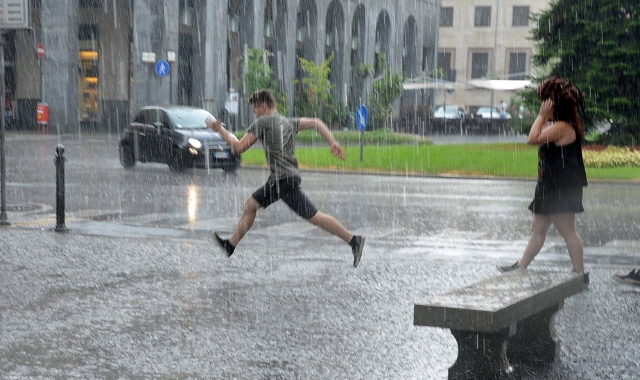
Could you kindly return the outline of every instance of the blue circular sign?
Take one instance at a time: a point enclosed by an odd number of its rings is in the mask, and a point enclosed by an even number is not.
[[[170,71],[170,67],[169,63],[165,60],[158,60],[155,66],[155,70],[157,74],[161,77],[168,75]]]
[[[365,131],[367,126],[368,120],[368,113],[367,109],[365,105],[360,105],[357,110],[356,113],[356,124],[357,128],[361,131]]]

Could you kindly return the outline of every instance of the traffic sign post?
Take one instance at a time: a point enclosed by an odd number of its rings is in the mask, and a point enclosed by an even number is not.
[[[169,61],[165,60],[158,60],[155,65],[155,70],[158,76],[162,77],[169,76],[169,103],[172,103],[171,73]]]
[[[361,133],[360,138],[360,161],[363,161],[364,139],[364,133],[366,129],[368,121],[368,111],[365,105],[360,105],[356,112],[356,125],[358,129],[359,129]]]
[[[5,112],[5,70],[4,51],[5,43],[4,30],[30,29],[29,20],[29,0],[15,0],[11,1],[0,1],[0,94],[0,160],[0,225],[5,226],[10,224],[7,218],[6,205],[6,174],[5,151],[5,137],[6,121],[4,116]]]

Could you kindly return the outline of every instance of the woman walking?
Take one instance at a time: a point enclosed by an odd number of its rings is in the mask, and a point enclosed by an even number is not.
[[[579,88],[564,77],[550,77],[543,81],[538,90],[538,97],[542,102],[539,113],[530,130],[527,143],[539,146],[538,155],[538,179],[534,198],[529,207],[534,215],[531,235],[521,259],[513,265],[498,267],[503,272],[527,267],[542,248],[547,235],[548,228],[553,224],[565,240],[574,272],[585,274],[584,265],[583,244],[575,226],[575,214],[585,211],[582,204],[583,189],[587,184],[581,145],[583,137],[582,123],[578,110],[583,107],[584,98]],[[588,283],[588,273],[584,280]]]

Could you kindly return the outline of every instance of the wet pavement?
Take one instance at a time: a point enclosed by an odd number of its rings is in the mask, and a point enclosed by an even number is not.
[[[498,275],[495,265],[516,261],[525,243],[532,218],[526,209],[533,184],[529,181],[440,179],[322,173],[303,173],[303,186],[315,202],[356,232],[368,236],[361,265],[354,270],[349,246],[297,218],[280,204],[262,212],[234,255],[228,259],[213,244],[209,235],[212,228],[228,235],[237,219],[245,196],[265,179],[261,170],[242,169],[237,175],[190,173],[180,177],[159,165],[142,166],[126,173],[109,154],[92,160],[68,158],[68,233],[53,233],[52,178],[38,167],[53,167],[49,144],[41,146],[36,142],[19,146],[30,152],[46,151],[33,168],[36,175],[22,169],[29,154],[10,151],[8,188],[11,226],[0,228],[0,379],[116,378],[145,379],[444,379],[458,352],[454,337],[445,329],[413,326],[413,305],[439,294]],[[640,266],[636,184],[594,184],[585,190],[586,213],[578,218],[591,280],[588,290],[567,299],[556,319],[557,337],[562,341],[559,359],[544,373],[526,373],[524,379],[635,379],[640,370],[640,287],[616,283],[611,276]],[[553,232],[531,268],[569,271],[568,258],[561,239]],[[100,155],[101,145],[86,140],[78,146],[65,140],[68,153],[78,149]]]
[[[456,342],[447,330],[413,326],[413,304],[438,294],[497,275],[496,262],[478,255],[446,256],[435,250],[408,249],[393,239],[383,242],[371,235],[359,268],[352,268],[349,247],[315,230],[308,236],[294,232],[274,234],[259,232],[249,234],[236,254],[228,260],[205,236],[182,237],[111,237],[15,228],[1,230],[0,283],[0,377],[7,379],[46,378],[216,379],[445,379],[448,367],[456,360]],[[562,341],[559,359],[546,374],[533,374],[527,379],[637,379],[640,352],[639,287],[615,283],[610,276],[627,269],[621,265],[592,264],[590,290],[567,299],[556,319],[557,337]],[[564,257],[536,261],[536,269],[567,270]]]

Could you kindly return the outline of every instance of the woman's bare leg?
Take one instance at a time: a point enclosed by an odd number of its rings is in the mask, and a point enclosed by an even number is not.
[[[519,268],[526,268],[540,251],[546,239],[548,229],[551,224],[551,219],[548,215],[538,214],[534,214],[534,218],[532,226],[532,231],[528,243],[518,264]]]
[[[583,243],[579,235],[576,230],[575,223],[575,213],[562,213],[560,214],[554,214],[551,218],[553,223],[558,231],[565,240],[571,261],[573,265],[573,268],[577,273],[584,274],[584,252]]]

